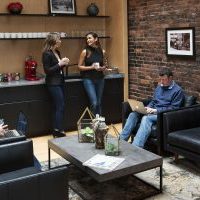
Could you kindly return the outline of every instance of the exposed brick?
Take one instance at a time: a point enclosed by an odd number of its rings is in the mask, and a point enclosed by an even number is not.
[[[199,84],[200,76],[200,1],[192,0],[148,0],[128,0],[128,32],[129,36],[128,39],[129,47],[128,51],[129,61],[129,98],[141,99],[147,98],[151,96],[158,81],[158,70],[162,67],[167,67],[173,70],[175,80],[182,86],[186,93],[195,95],[200,101],[200,88]],[[196,58],[170,57],[166,57],[166,48],[165,29],[171,27],[195,27],[195,36]]]

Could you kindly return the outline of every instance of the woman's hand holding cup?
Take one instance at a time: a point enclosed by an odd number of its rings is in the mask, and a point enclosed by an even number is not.
[[[70,62],[69,58],[65,57],[63,58],[59,61],[59,65],[61,66],[65,66],[68,65],[69,61]]]

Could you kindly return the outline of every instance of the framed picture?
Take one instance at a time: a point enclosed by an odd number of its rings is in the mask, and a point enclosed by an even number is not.
[[[75,0],[49,0],[49,5],[50,13],[52,14],[69,15],[75,15],[76,13],[76,9]]]
[[[195,30],[192,26],[192,28],[167,28],[166,31],[166,52],[167,56],[187,56],[191,57],[195,56]]]

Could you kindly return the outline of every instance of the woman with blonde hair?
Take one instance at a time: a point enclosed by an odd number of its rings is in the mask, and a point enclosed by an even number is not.
[[[53,32],[55,33],[49,33],[46,38],[44,44],[42,59],[43,67],[46,74],[46,76],[45,81],[49,92],[52,98],[54,111],[53,122],[53,136],[56,137],[61,137],[65,136],[63,128],[63,124],[64,110],[65,105],[64,84],[64,73],[63,68],[67,66],[69,62],[69,58],[65,57],[62,58],[59,50],[58,50],[61,45],[60,33]]]

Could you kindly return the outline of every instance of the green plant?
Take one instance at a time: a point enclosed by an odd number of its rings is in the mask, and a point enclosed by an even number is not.
[[[82,129],[81,133],[84,135],[85,135],[89,137],[93,137],[94,133],[93,129],[92,129],[89,127],[84,127],[86,128]]]

